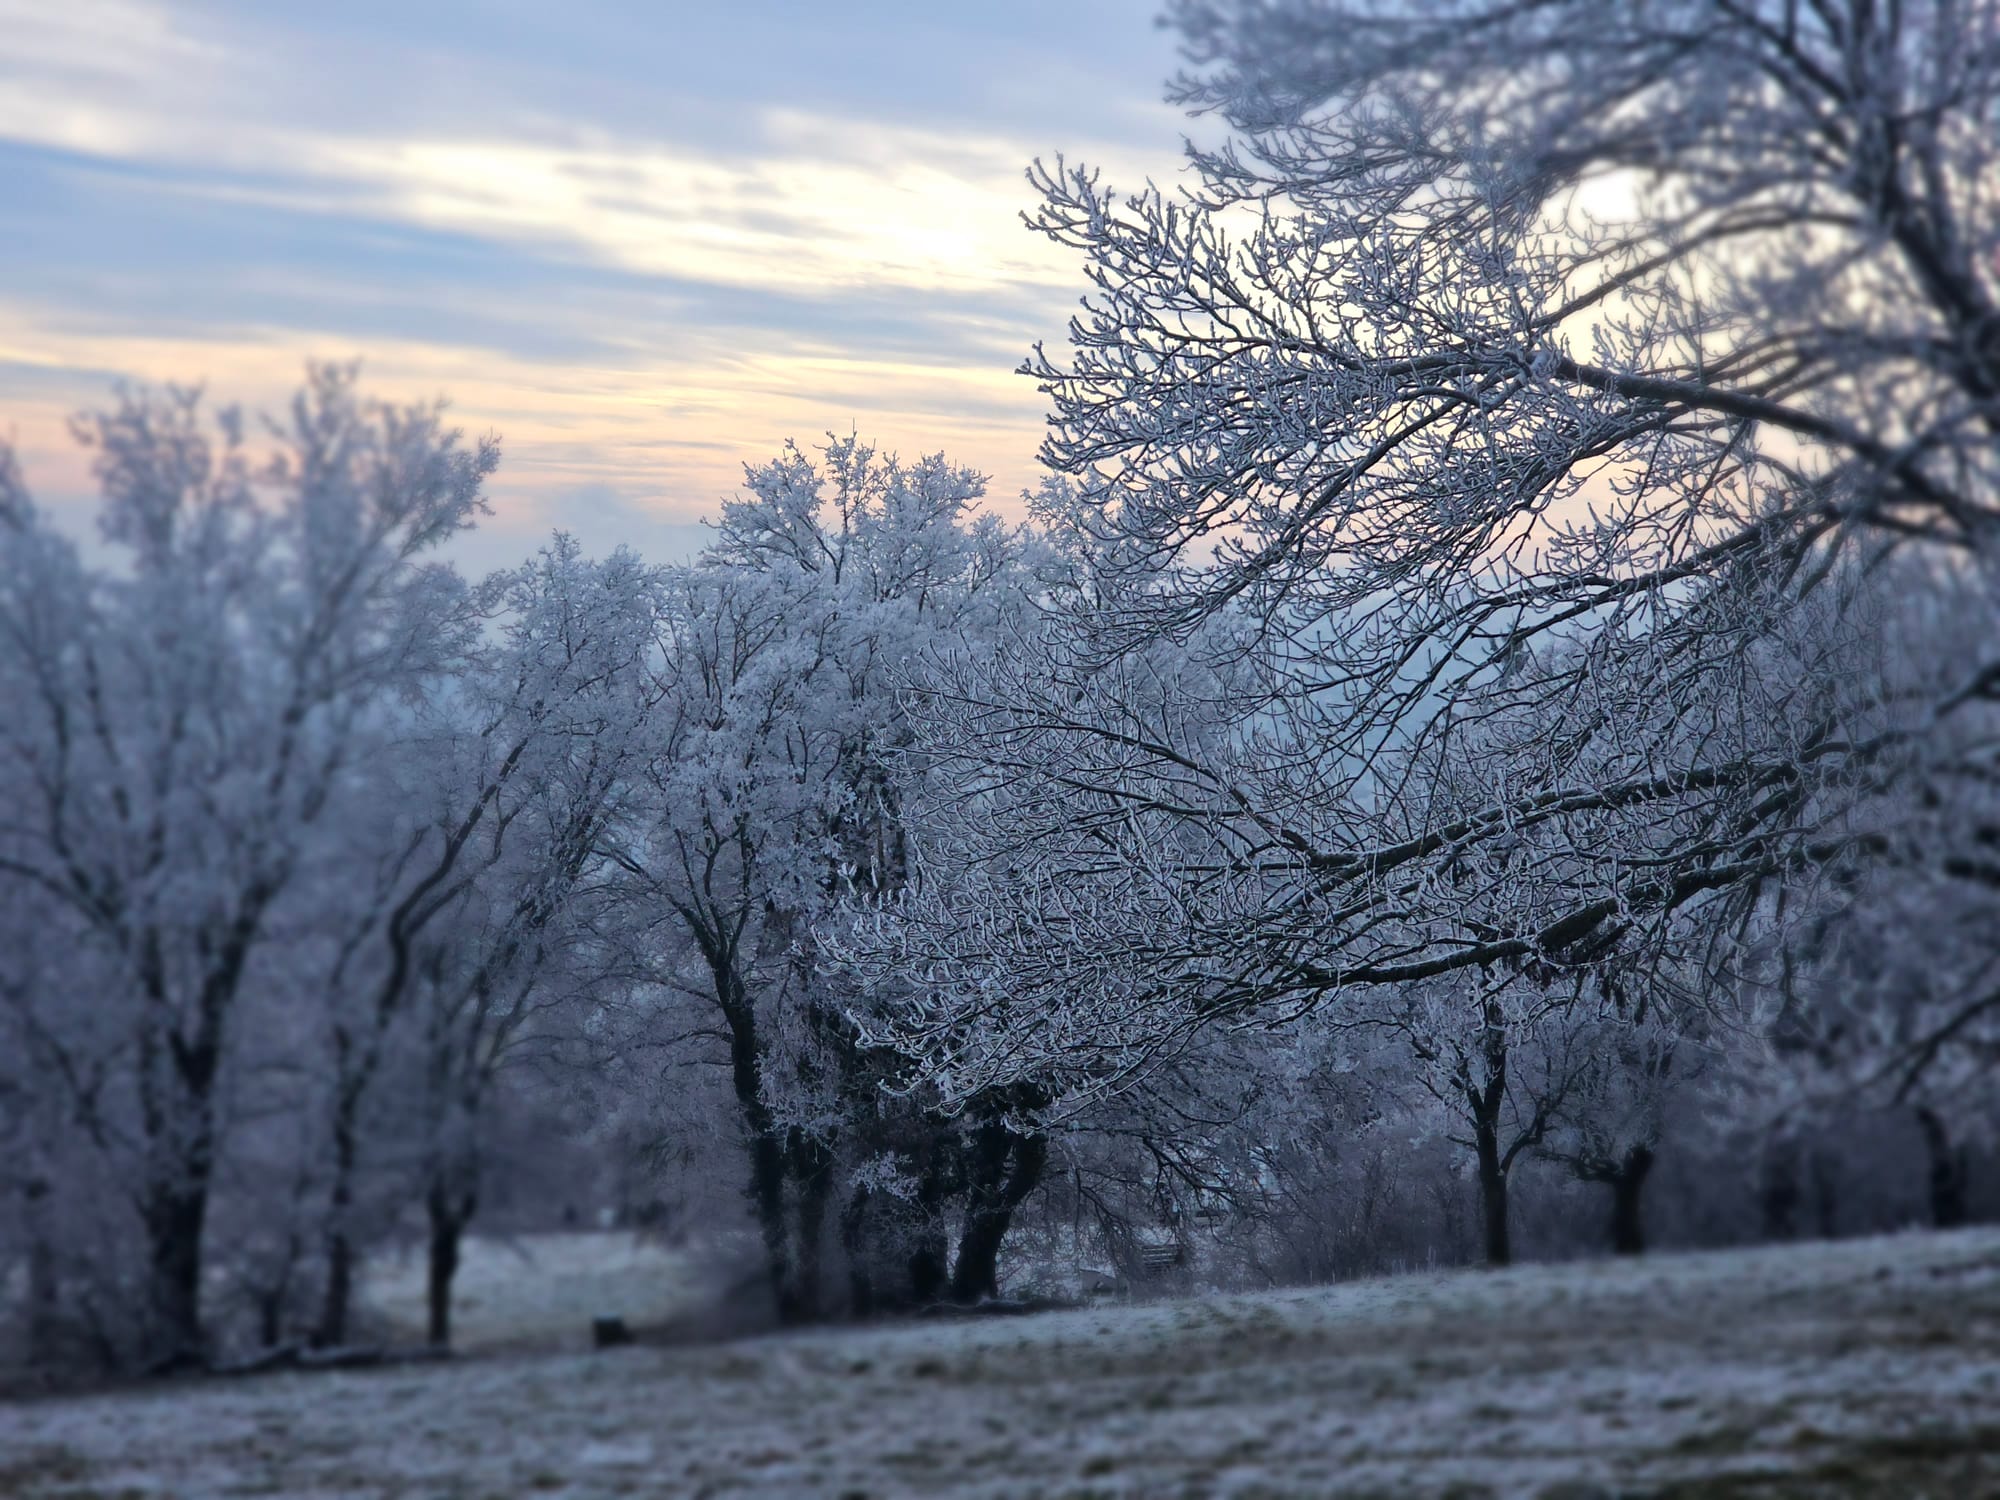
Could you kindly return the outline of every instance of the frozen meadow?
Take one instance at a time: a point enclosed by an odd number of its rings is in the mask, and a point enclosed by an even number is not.
[[[1423,1496],[1490,1497],[1842,1496],[1950,1500],[2000,1494],[2000,1231],[1982,1230],[1750,1250],[1402,1277],[1319,1289],[774,1336],[707,1346],[471,1356],[449,1365],[202,1381],[0,1407],[0,1495],[27,1497],[181,1496],[396,1497],[820,1496],[1137,1497]],[[485,1302],[532,1318],[584,1304],[583,1239],[543,1265],[558,1287]],[[634,1246],[606,1236],[599,1248],[630,1268]],[[522,1260],[518,1283],[533,1287],[535,1262]]]

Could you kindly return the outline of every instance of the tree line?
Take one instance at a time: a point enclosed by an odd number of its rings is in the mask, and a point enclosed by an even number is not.
[[[704,1212],[742,1222],[770,1308],[789,1321],[996,1297],[1006,1255],[1250,1279],[1323,1275],[1436,1252],[1470,1202],[1484,1260],[1511,1259],[1521,1167],[1601,1187],[1609,1243],[1642,1249],[1647,1188],[1679,1158],[1753,1182],[1757,1224],[1689,1234],[1783,1233],[1855,1121],[1906,1121],[1934,1223],[1968,1217],[2000,1034],[1995,523],[2000,517],[2000,14],[1992,4],[1657,0],[1625,6],[1182,1],[1180,102],[1220,124],[1180,189],[1117,194],[1084,166],[1037,165],[1035,228],[1083,255],[1090,287],[1063,350],[1027,361],[1053,406],[1043,482],[1018,526],[982,510],[983,479],[937,455],[906,464],[848,436],[752,466],[693,563],[586,557],[561,535],[518,569],[468,580],[440,550],[481,515],[499,451],[320,367],[283,419],[256,424],[171,389],[78,421],[102,494],[96,545],[69,536],[0,463],[0,1118],[22,1334],[38,1359],[82,1344],[103,1364],[163,1368],[288,1339],[348,1343],[358,1264],[406,1209],[425,1225],[434,1342],[449,1342],[452,1277],[511,1128],[532,1117],[670,1182],[728,1182]]]

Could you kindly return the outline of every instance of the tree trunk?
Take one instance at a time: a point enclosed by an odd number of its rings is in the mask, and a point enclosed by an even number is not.
[[[747,1189],[766,1254],[766,1274],[779,1320],[790,1324],[801,1320],[795,1297],[785,1206],[786,1156],[784,1136],[771,1117],[761,1093],[761,1061],[754,1019],[747,996],[736,995],[732,1001],[733,981],[726,970],[717,969],[716,981],[724,1015],[730,1030],[732,1088],[743,1117],[749,1144],[750,1168]]]
[[[142,1116],[148,1148],[147,1183],[140,1213],[147,1240],[149,1309],[155,1351],[148,1368],[165,1371],[203,1364],[208,1351],[200,1314],[203,1244],[214,1160],[213,1084],[220,1055],[215,1023],[191,1041],[169,1028],[145,1028],[140,1059]],[[148,983],[149,996],[164,997],[157,977]]]
[[[1945,1120],[1927,1105],[1916,1109],[1916,1119],[1922,1133],[1928,1159],[1928,1197],[1933,1226],[1940,1229],[1957,1228],[1968,1222],[1967,1198],[1969,1163],[1963,1147],[1954,1149]]]
[[[1654,1151],[1650,1146],[1636,1145],[1629,1149],[1606,1178],[1612,1193],[1611,1241],[1614,1254],[1639,1256],[1646,1248],[1642,1214],[1643,1190],[1654,1161]]]
[[[1831,1155],[1823,1149],[1814,1149],[1810,1159],[1810,1176],[1816,1233],[1819,1238],[1829,1240],[1839,1237],[1839,1180],[1836,1174],[1836,1163]]]
[[[1473,1127],[1483,1228],[1485,1264],[1492,1269],[1511,1265],[1508,1178],[1514,1155],[1527,1143],[1524,1139],[1504,1154],[1500,1144],[1500,1126],[1506,1102],[1509,1058],[1507,1029],[1497,1001],[1489,999],[1485,1006],[1485,1028],[1481,1046],[1484,1069],[1484,1082],[1476,1086],[1466,1071],[1460,1075]]]
[[[266,1287],[256,1295],[259,1318],[259,1348],[266,1350],[276,1349],[282,1343],[284,1287]]]
[[[869,1215],[870,1191],[865,1185],[855,1189],[840,1217],[839,1226],[841,1246],[846,1263],[849,1286],[849,1315],[860,1320],[871,1316],[874,1309],[874,1290],[871,1265],[868,1257],[867,1230]]]
[[[1511,1264],[1511,1248],[1507,1169],[1502,1162],[1498,1142],[1497,1121],[1481,1120],[1474,1125],[1484,1243],[1485,1264],[1498,1269]]]
[[[477,1201],[475,1193],[452,1194],[442,1182],[434,1182],[427,1195],[429,1234],[427,1276],[428,1341],[433,1348],[447,1349],[451,1342],[452,1286],[459,1265],[463,1232],[476,1211]]]
[[[796,1238],[791,1259],[789,1308],[780,1304],[788,1322],[799,1323],[817,1321],[822,1314],[821,1253],[826,1207],[833,1184],[831,1153],[814,1140],[795,1140],[788,1154],[796,1189]]]
[[[1770,1241],[1796,1238],[1798,1226],[1797,1216],[1800,1199],[1799,1174],[1799,1152],[1796,1142],[1779,1137],[1767,1145],[1763,1162],[1759,1195],[1764,1237]]]
[[[57,1330],[61,1293],[55,1242],[48,1221],[48,1201],[53,1190],[48,1178],[38,1175],[29,1179],[25,1191],[25,1218],[28,1232],[27,1301],[26,1315],[27,1361],[30,1371],[53,1370],[59,1357]]]
[[[770,1133],[754,1134],[750,1146],[750,1174],[747,1194],[751,1198],[766,1256],[766,1274],[781,1321],[796,1321],[796,1309],[791,1300],[792,1279],[784,1199],[785,1171],[783,1141]]]
[[[349,1090],[342,1089],[333,1125],[334,1171],[330,1200],[326,1248],[327,1272],[320,1311],[310,1341],[317,1348],[337,1348],[347,1342],[353,1275],[353,1250],[350,1221],[357,1150],[356,1110],[349,1098]]]
[[[148,1244],[150,1300],[158,1351],[151,1368],[162,1371],[198,1365],[205,1359],[206,1347],[200,1316],[201,1253],[208,1197],[207,1173],[155,1183],[147,1196],[143,1216]]]
[[[353,1250],[350,1237],[344,1229],[336,1228],[329,1234],[327,1246],[327,1270],[321,1309],[310,1342],[315,1348],[336,1348],[346,1344],[353,1275]]]
[[[948,1244],[943,1215],[946,1186],[940,1164],[934,1159],[926,1164],[920,1177],[915,1206],[918,1218],[914,1246],[907,1263],[912,1304],[921,1307],[937,1302],[946,1290],[949,1270]]]
[[[1038,1185],[1047,1160],[1047,1143],[1044,1137],[1017,1134],[998,1121],[980,1126],[974,1133],[967,1214],[950,1288],[952,1300],[965,1305],[998,1296],[997,1260],[1016,1209]]]

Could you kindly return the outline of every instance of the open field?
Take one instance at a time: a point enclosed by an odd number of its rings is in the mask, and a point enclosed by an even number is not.
[[[1318,1290],[859,1330],[831,1330],[695,1348],[470,1358],[453,1365],[219,1381],[0,1408],[0,1494],[11,1496],[790,1496],[1171,1497],[1190,1496],[1721,1497],[1867,1496],[1887,1500],[2000,1497],[2000,1232],[1986,1230],[1704,1255],[1401,1278]]]
[[[683,1313],[701,1293],[692,1258],[627,1231],[534,1234],[503,1239],[475,1236],[465,1242],[453,1296],[454,1347],[467,1355],[528,1348],[541,1352],[589,1348],[592,1317],[619,1315],[636,1327],[660,1325]],[[422,1342],[426,1329],[426,1255],[423,1243],[415,1242],[370,1259],[359,1282],[358,1304],[364,1318],[401,1343]]]

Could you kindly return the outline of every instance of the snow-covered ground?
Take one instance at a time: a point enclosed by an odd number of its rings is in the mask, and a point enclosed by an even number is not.
[[[640,1496],[1320,1497],[1869,1496],[1885,1500],[1964,1500],[2000,1494],[2000,1232],[1985,1230],[1719,1254],[1400,1278],[1318,1290],[755,1339],[732,1345],[468,1359],[453,1365],[217,1381],[0,1408],[0,1494],[11,1496]]]

